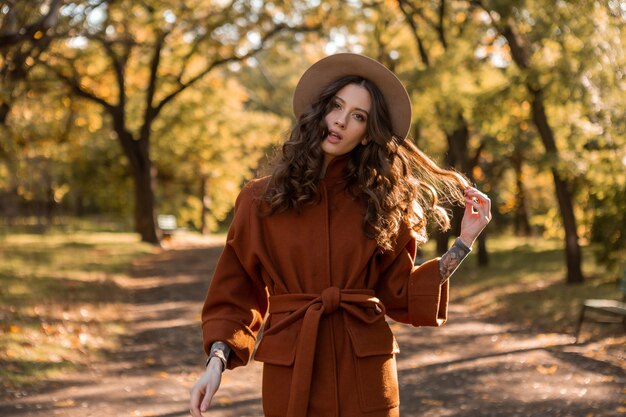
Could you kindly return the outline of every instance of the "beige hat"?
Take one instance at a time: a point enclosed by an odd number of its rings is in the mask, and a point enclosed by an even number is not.
[[[362,77],[374,83],[381,92],[389,111],[394,135],[404,139],[408,134],[411,121],[411,104],[408,93],[396,75],[376,60],[362,55],[351,53],[339,53],[320,60],[307,69],[300,79],[295,90],[293,100],[294,114],[298,117],[307,110],[329,84],[343,77],[352,75]]]

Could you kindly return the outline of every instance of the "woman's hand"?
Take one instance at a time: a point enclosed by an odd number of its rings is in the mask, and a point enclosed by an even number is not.
[[[490,221],[492,217],[491,212],[491,200],[484,194],[471,186],[464,190],[466,204],[463,218],[461,224],[460,238],[470,249],[475,240]]]
[[[209,362],[205,372],[198,380],[191,390],[190,409],[191,415],[195,417],[202,417],[202,413],[207,411],[213,397],[218,389],[221,382],[222,374],[222,363],[219,358],[213,357]]]

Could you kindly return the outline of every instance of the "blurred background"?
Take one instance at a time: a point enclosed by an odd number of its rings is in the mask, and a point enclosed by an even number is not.
[[[3,385],[18,389],[62,368],[70,368],[115,342],[115,335],[124,330],[114,305],[125,301],[123,285],[116,281],[142,256],[156,253],[179,239],[224,234],[238,190],[249,179],[261,174],[292,125],[291,94],[300,75],[311,63],[328,54],[347,51],[370,55],[392,69],[407,86],[414,108],[411,136],[417,145],[441,165],[458,169],[493,200],[493,222],[464,265],[454,297],[483,317],[514,322],[537,331],[573,334],[583,301],[589,298],[621,299],[620,283],[626,262],[626,0],[511,0],[364,0],[336,1],[192,0],[181,2],[154,0],[0,0],[0,360]],[[623,327],[589,325],[584,337],[595,342],[595,356],[605,351],[623,366]],[[441,254],[458,231],[458,223],[447,235],[434,230],[423,256]]]

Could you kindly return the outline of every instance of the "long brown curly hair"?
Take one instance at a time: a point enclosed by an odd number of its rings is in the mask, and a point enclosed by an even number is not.
[[[468,180],[458,172],[440,168],[408,139],[399,138],[392,133],[389,113],[380,90],[369,80],[356,76],[348,76],[329,84],[309,111],[303,113],[296,122],[277,159],[266,190],[261,199],[269,207],[264,214],[269,215],[293,209],[299,212],[304,206],[317,203],[320,198],[319,183],[323,168],[324,154],[320,144],[329,132],[324,118],[330,111],[336,93],[347,84],[356,84],[367,89],[372,99],[372,108],[368,118],[366,136],[369,140],[366,145],[359,144],[351,151],[345,177],[346,188],[363,202],[365,210],[363,221],[364,231],[367,237],[375,239],[379,247],[385,250],[391,249],[402,224],[406,224],[421,244],[427,240],[426,225],[429,218],[434,218],[442,230],[447,230],[450,225],[449,211],[443,207],[452,204],[464,204],[463,190],[469,185]]]

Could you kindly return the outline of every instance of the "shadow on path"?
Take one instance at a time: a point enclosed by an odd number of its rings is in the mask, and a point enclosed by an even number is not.
[[[473,319],[465,307],[452,304],[449,323],[441,328],[416,328],[391,323],[401,348],[398,361],[402,416],[428,417],[509,417],[514,416],[611,417],[624,414],[626,404],[621,403],[626,380],[623,368],[580,355],[570,336],[561,334],[533,334],[506,324],[496,324]],[[105,353],[102,361],[80,372],[54,381],[42,392],[0,404],[0,416],[140,416],[175,417],[188,415],[188,392],[203,368],[204,355],[201,344],[200,310],[214,267],[222,248],[220,242],[211,241],[202,243],[176,242],[166,251],[137,261],[130,275],[122,284],[132,300],[126,308],[128,332],[121,337],[119,349]],[[253,362],[250,366],[226,372],[210,413],[210,417],[261,416],[261,364]]]

